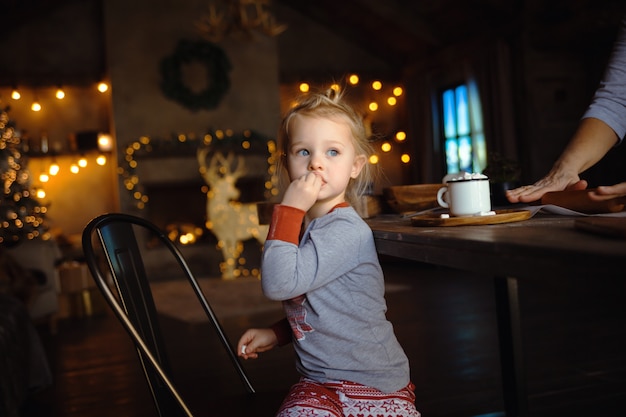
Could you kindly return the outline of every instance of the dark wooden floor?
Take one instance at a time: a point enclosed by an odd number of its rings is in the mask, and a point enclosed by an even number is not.
[[[417,407],[425,417],[497,416],[502,407],[495,311],[491,278],[422,265],[387,261],[383,263],[388,283],[406,285],[406,290],[387,294],[388,315],[410,359],[417,397]],[[532,416],[604,417],[623,416],[626,404],[626,281],[605,282],[600,276],[586,280],[560,280],[552,282],[524,281],[520,291],[530,411]],[[56,335],[50,335],[45,326],[39,329],[48,352],[55,377],[55,385],[35,395],[25,408],[24,417],[76,416],[103,416],[137,417],[156,415],[133,348],[126,334],[110,313],[91,317],[62,320]],[[173,362],[183,390],[199,415],[212,415],[208,398],[244,391],[208,325],[192,325],[164,318]],[[291,346],[265,353],[259,360],[244,363],[260,395],[271,400],[256,416],[271,416],[282,395],[297,378]],[[248,326],[262,326],[280,318],[280,312],[224,320],[223,325],[234,342]]]

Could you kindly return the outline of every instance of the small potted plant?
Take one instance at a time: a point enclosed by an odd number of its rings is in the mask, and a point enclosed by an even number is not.
[[[496,206],[501,205],[506,205],[510,204],[505,194],[506,190],[513,189],[520,186],[520,179],[521,169],[518,163],[511,159],[504,157],[498,153],[494,152],[489,155],[487,165],[483,172],[489,179],[490,185],[492,205]]]

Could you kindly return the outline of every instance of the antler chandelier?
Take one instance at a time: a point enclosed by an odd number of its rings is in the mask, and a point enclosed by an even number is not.
[[[208,13],[202,16],[196,23],[197,28],[206,39],[212,42],[218,42],[227,36],[238,35],[242,35],[248,39],[253,39],[253,32],[258,32],[264,35],[272,37],[276,36],[286,30],[286,25],[277,23],[275,18],[269,9],[270,4],[270,0],[210,0],[208,7]]]

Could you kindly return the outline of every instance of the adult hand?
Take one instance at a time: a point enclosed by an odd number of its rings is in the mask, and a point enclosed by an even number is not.
[[[589,192],[590,199],[597,201],[605,200],[617,197],[622,197],[626,196],[626,182],[622,182],[611,186],[599,186],[593,191]]]
[[[511,203],[526,202],[533,202],[539,200],[545,193],[553,191],[572,190],[583,190],[587,188],[587,181],[581,180],[577,174],[572,172],[567,172],[552,170],[549,174],[532,185],[523,186],[518,188],[506,191],[506,197]]]
[[[310,172],[296,179],[290,183],[286,190],[281,204],[297,208],[306,212],[314,205],[317,199],[323,183],[322,179],[315,172]]]

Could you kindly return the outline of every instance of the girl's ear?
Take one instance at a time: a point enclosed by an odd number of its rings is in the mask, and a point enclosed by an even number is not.
[[[356,155],[354,160],[352,169],[351,174],[351,178],[353,179],[357,178],[366,162],[367,162],[367,159],[365,155]]]

